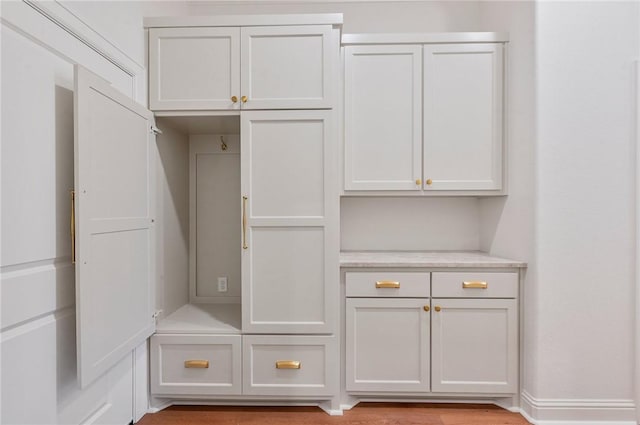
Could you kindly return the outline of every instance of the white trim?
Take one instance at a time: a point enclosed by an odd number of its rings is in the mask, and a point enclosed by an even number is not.
[[[97,71],[87,63],[88,59],[85,54],[81,54],[73,50],[74,44],[66,39],[62,40],[49,32],[38,17],[44,18],[69,35],[77,42],[86,47],[129,77],[132,82],[130,96],[139,103],[144,103],[146,99],[146,72],[144,66],[132,59],[68,10],[57,1],[44,2],[29,0],[3,2],[2,7],[1,21],[70,63],[80,63],[89,68]]]
[[[392,34],[378,33],[342,34],[342,46],[360,44],[404,44],[435,43],[503,43],[509,41],[509,34],[504,32],[448,32],[444,33],[400,33]]]
[[[635,265],[636,283],[635,292],[636,304],[635,313],[636,317],[635,328],[635,393],[636,413],[636,419],[640,424],[640,324],[640,60],[636,60],[634,64],[635,78],[635,126],[636,170],[636,243],[636,260]]]
[[[524,390],[522,395],[522,406],[519,412],[530,422],[536,425],[567,425],[571,424],[580,425],[636,425],[635,416],[635,404],[633,400],[617,399],[537,399]]]
[[[343,14],[339,13],[332,14],[302,14],[270,15],[266,14],[260,15],[231,15],[209,16],[187,16],[165,17],[148,17],[143,19],[143,24],[145,28],[177,27],[213,27],[264,26],[314,25],[342,25],[343,21]]]

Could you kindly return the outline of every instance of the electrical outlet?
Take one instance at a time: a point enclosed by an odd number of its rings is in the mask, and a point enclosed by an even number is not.
[[[228,288],[228,286],[227,277],[218,277],[218,292],[227,292]]]

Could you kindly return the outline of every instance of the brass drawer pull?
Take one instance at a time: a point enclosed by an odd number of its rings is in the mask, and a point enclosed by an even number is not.
[[[71,199],[70,224],[70,230],[71,252],[71,263],[74,264],[76,263],[76,248],[75,225],[75,191],[71,189],[70,194]]]
[[[488,283],[483,281],[466,281],[462,283],[462,287],[465,289],[473,288],[482,289],[487,289],[488,287]]]
[[[207,360],[188,360],[184,362],[184,367],[187,368],[209,368],[209,361]]]
[[[246,241],[247,218],[247,215],[246,210],[248,197],[247,196],[243,196],[242,198],[243,202],[242,209],[242,248],[244,249],[248,249],[248,247]]]
[[[400,288],[400,282],[396,281],[377,281],[376,284],[376,288]]]
[[[300,369],[301,367],[301,361],[283,360],[281,361],[276,361],[276,369]]]

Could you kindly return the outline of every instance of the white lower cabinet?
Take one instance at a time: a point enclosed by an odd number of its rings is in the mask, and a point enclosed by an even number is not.
[[[432,391],[437,392],[488,393],[513,393],[517,391],[518,359],[517,305],[515,299],[434,299],[432,321]]]
[[[518,273],[514,269],[488,272],[466,270],[462,268],[449,271],[415,272],[400,269],[382,272],[370,270],[348,270],[343,273],[345,288],[345,389],[349,393],[375,395],[410,393],[485,395],[505,395],[518,393]],[[393,296],[405,290],[403,298]]]
[[[430,336],[429,299],[421,298],[416,299],[380,298],[347,298],[346,303],[346,391],[429,391],[429,356]],[[428,287],[428,279],[424,286]]]
[[[339,366],[337,362],[335,338],[328,336],[247,335],[243,336],[243,393],[250,395],[307,396],[331,396],[336,390],[336,383],[334,377],[338,375],[337,371]]]
[[[160,395],[164,394],[181,395],[236,395],[241,394],[241,335],[163,335],[157,334],[151,337],[151,354],[150,358],[151,376],[151,393]]]

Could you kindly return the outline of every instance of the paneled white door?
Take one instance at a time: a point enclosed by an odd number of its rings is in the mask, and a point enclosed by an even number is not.
[[[153,114],[113,88],[106,81],[76,65],[74,98],[75,116],[75,154],[76,314],[78,378],[83,388],[107,371],[155,331],[153,292],[155,281],[154,249],[155,241],[153,201],[154,185],[154,149],[155,137],[152,133]]]
[[[241,71],[242,109],[306,109],[329,108],[333,107],[333,75],[335,61],[339,58],[337,49],[338,43],[332,41],[332,27],[327,25],[243,27],[241,31]]]
[[[382,45],[378,46],[350,46],[345,49],[345,150],[344,154],[345,190],[420,190],[422,175],[421,169],[422,125],[422,47],[417,45]]]
[[[229,110],[240,109],[240,27],[206,28],[153,28],[149,30],[149,105],[152,110]]]
[[[337,247],[335,243],[335,230],[331,224],[335,220],[337,196],[330,196],[335,180],[331,111],[263,111],[243,112],[241,116],[241,177],[243,220],[242,291],[243,331],[251,333],[332,333],[331,312],[336,306],[331,302],[337,289]]]
[[[444,190],[498,190],[502,189],[503,121],[503,44],[448,44],[424,46],[424,121],[423,125],[424,141],[423,161],[424,187],[425,191]]]
[[[513,393],[517,391],[518,369],[518,336],[517,303],[516,299],[433,299],[432,326],[432,392],[493,393]]]
[[[430,314],[424,307],[429,305],[429,298],[404,299],[376,298],[347,298],[346,303],[346,390],[351,391],[401,391],[424,392],[429,391]]]

